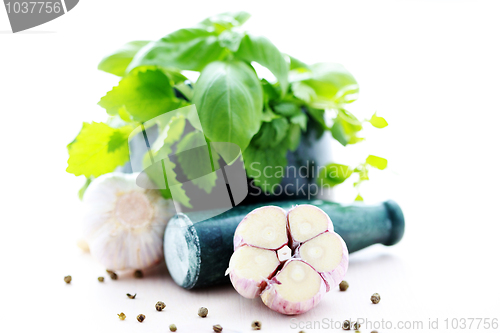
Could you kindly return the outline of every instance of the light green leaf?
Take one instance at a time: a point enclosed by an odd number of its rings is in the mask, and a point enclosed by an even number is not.
[[[288,90],[288,65],[280,51],[265,37],[245,35],[241,41],[239,49],[234,55],[249,62],[254,61],[267,68],[275,75],[281,87],[281,95],[283,96]]]
[[[194,88],[194,100],[205,135],[213,142],[231,142],[237,144],[242,151],[247,147],[251,139],[259,130],[262,118],[263,101],[261,84],[255,73],[246,63],[239,61],[215,62],[207,66],[202,72]]]
[[[164,146],[164,152],[167,152],[167,156],[172,152],[172,148],[173,144],[177,143],[181,137],[184,131],[186,121],[183,116],[173,116],[167,124],[159,124],[160,131],[158,137],[155,141],[151,146],[151,150],[154,154],[158,153]]]
[[[388,124],[386,120],[382,117],[377,116],[375,112],[369,121],[374,127],[379,128],[383,128],[387,126],[388,126]]]
[[[124,45],[116,51],[103,58],[99,64],[98,69],[103,71],[109,73],[119,76],[124,76],[127,68],[130,63],[139,50],[143,47],[149,43],[149,41],[133,41]]]
[[[387,166],[387,159],[380,157],[372,155],[369,155],[366,159],[366,163],[380,170],[384,170]]]
[[[140,50],[129,65],[126,71],[130,71],[134,68],[141,65],[155,65],[170,68],[176,68],[182,70],[189,70],[200,71],[208,64],[214,61],[222,59],[226,52],[224,48],[220,46],[219,41],[215,32],[210,32],[204,29],[195,28],[177,30],[157,41],[150,43]]]
[[[294,151],[297,149],[300,143],[301,137],[301,130],[299,125],[295,124],[290,124],[288,132],[284,142],[289,150]]]
[[[341,104],[353,102],[359,90],[357,83],[352,74],[347,71],[342,65],[334,63],[320,63],[309,66],[310,71],[304,71],[297,78],[301,82],[295,82],[292,86],[295,95],[299,98],[303,100],[311,106],[315,108],[334,108]]]
[[[364,139],[357,136],[358,132],[362,130],[362,125],[360,121],[353,115],[344,109],[340,109],[337,116],[334,120],[334,123],[331,129],[332,136],[340,143],[345,146],[348,144],[354,144],[363,140]]]
[[[123,165],[129,160],[128,137],[134,127],[126,126],[116,129],[111,127],[104,123],[94,123],[84,123],[82,128],[75,141],[68,145],[69,159],[66,171],[77,176],[84,175],[88,178],[95,177],[114,171],[117,167]]]
[[[299,125],[300,127],[303,131],[306,131],[307,127],[307,117],[305,113],[302,112],[290,118],[290,121],[291,123]]]
[[[321,168],[317,179],[318,185],[323,186],[327,185],[332,187],[342,183],[352,175],[353,171],[349,166],[345,165],[332,163],[327,165],[323,168]]]
[[[289,60],[289,69],[292,70],[298,69],[300,68],[307,69],[308,67],[308,65],[294,57],[287,55],[287,56]]]
[[[364,201],[363,197],[359,194],[358,194],[355,199],[355,201],[360,201],[360,202]]]
[[[230,30],[224,30],[219,36],[219,42],[222,48],[228,48],[230,51],[235,52],[237,51],[239,47],[244,34],[238,31]]]
[[[216,184],[217,175],[212,168],[209,153],[208,146],[204,147],[207,143],[204,138],[203,133],[195,131],[189,133],[179,142],[177,147],[178,151],[188,151],[188,153],[182,153],[178,155],[178,160],[183,172],[190,181],[201,189],[205,190],[209,195]]]
[[[124,107],[132,119],[136,121],[143,122],[169,111],[179,108],[184,103],[175,97],[169,78],[160,69],[142,68],[137,68],[119,81],[118,87],[117,85],[103,97],[98,104],[107,110],[108,114],[115,115],[119,113],[119,109]]]
[[[293,116],[301,113],[301,109],[300,108],[296,103],[290,102],[282,102],[274,105],[273,108],[275,112],[286,117],[291,117]]]
[[[287,134],[288,129],[289,125],[287,120],[281,117],[272,120],[271,122],[267,122],[263,123],[259,131],[252,140],[252,144],[256,146],[261,148],[274,147],[280,144]]]
[[[238,12],[229,12],[216,15],[210,17],[204,20],[198,24],[199,26],[207,29],[210,31],[215,31],[216,33],[220,33],[228,29],[239,26],[243,24],[252,16],[248,13],[243,11]]]
[[[270,193],[274,190],[276,190],[275,185],[279,184],[284,176],[284,172],[287,162],[286,154],[287,152],[286,147],[281,146],[277,146],[273,148],[261,149],[255,146],[251,145],[243,152],[243,157],[246,171],[248,176],[254,179],[254,184],[259,187],[265,192]]]

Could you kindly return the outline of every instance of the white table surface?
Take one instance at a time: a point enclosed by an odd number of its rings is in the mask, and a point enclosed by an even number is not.
[[[244,4],[222,1],[197,3],[145,1],[143,6],[111,0],[104,2],[83,1],[66,16],[28,32],[14,35],[5,33],[9,28],[4,12],[0,10],[0,108],[3,128],[0,132],[2,155],[1,167],[0,298],[0,332],[168,332],[168,325],[175,322],[179,332],[210,332],[212,324],[221,324],[226,332],[249,332],[251,320],[261,320],[264,332],[299,332],[291,327],[291,318],[270,311],[259,301],[241,298],[230,285],[188,292],[174,284],[163,265],[147,272],[141,281],[128,276],[99,283],[97,277],[105,274],[103,267],[75,246],[79,236],[80,204],[75,194],[84,180],[65,173],[67,155],[65,145],[73,139],[84,121],[104,121],[106,112],[94,104],[117,80],[95,69],[100,57],[129,40],[157,38],[174,29],[194,24],[208,14],[245,8],[254,14],[247,28],[272,40],[283,50],[305,61],[338,61],[351,70],[360,82],[362,95],[354,110],[364,117],[376,110],[390,122],[386,130],[366,130],[367,142],[349,148],[335,147],[338,163],[360,162],[368,153],[387,157],[389,170],[372,173],[362,193],[369,203],[392,198],[402,206],[408,227],[401,243],[392,247],[374,246],[352,255],[346,279],[350,285],[348,292],[330,291],[317,308],[295,318],[300,322],[364,318],[374,321],[423,321],[424,329],[416,332],[428,331],[428,319],[439,319],[439,331],[444,331],[445,318],[500,318],[499,223],[498,143],[500,74],[498,38],[500,27],[497,2],[481,1],[310,1],[306,4],[260,1]],[[342,202],[351,201],[355,195],[351,181],[339,186],[334,198]],[[209,316],[203,320],[196,315],[200,305],[209,308]],[[371,304],[369,298],[376,291],[383,298],[378,305]],[[153,308],[159,299],[168,305],[162,313]],[[304,329],[308,332],[336,332],[340,329]],[[70,286],[62,281],[68,273],[74,277]],[[141,312],[147,316],[142,324],[134,318]],[[121,311],[128,316],[122,323],[115,315]],[[135,300],[127,299],[125,293],[138,293]],[[191,15],[178,15],[189,7]],[[120,15],[111,15],[119,7]]]

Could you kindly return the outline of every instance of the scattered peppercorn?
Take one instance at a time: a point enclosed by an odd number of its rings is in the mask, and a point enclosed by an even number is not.
[[[251,325],[252,329],[255,330],[260,330],[262,327],[262,325],[260,321],[253,321]]]
[[[358,330],[356,330],[355,333],[362,333]]]
[[[306,333],[306,332],[302,330],[300,331],[298,332],[300,333]]]
[[[170,331],[172,332],[176,332],[177,328],[175,324],[171,324],[169,327]]]
[[[135,278],[143,278],[143,272],[140,270],[135,270],[134,275]]]
[[[371,300],[373,304],[377,304],[380,302],[380,298],[381,299],[379,294],[378,293],[374,293],[371,297]]]
[[[158,311],[162,311],[166,306],[164,302],[160,301],[158,301],[155,305],[156,310]]]
[[[375,330],[370,333],[377,333],[379,332]]]
[[[97,278],[99,282],[104,282],[104,277],[101,276]]]
[[[346,291],[348,289],[349,285],[347,281],[342,281],[339,285],[340,292],[341,291]]]
[[[198,311],[198,314],[199,316],[204,318],[207,317],[208,313],[208,309],[204,307],[200,307]]]
[[[221,333],[223,329],[221,325],[214,325],[213,327],[213,331],[219,333],[220,331]]]
[[[71,283],[72,279],[73,278],[69,275],[64,277],[64,282],[68,283],[67,284]]]
[[[342,329],[345,330],[350,330],[350,328],[351,324],[349,320],[345,320],[342,325]]]
[[[142,323],[145,319],[147,317],[143,314],[140,314],[137,316],[137,320]]]
[[[360,328],[360,324],[359,324],[356,322],[354,322],[353,327],[356,331],[357,330]]]
[[[121,320],[125,320],[126,316],[123,312],[119,314],[118,315],[119,319]]]
[[[106,271],[109,275],[112,280],[116,280],[118,279],[118,275],[114,272],[110,270],[106,270]]]
[[[127,293],[126,296],[130,299],[135,299],[135,298],[137,294],[132,295],[132,294]]]

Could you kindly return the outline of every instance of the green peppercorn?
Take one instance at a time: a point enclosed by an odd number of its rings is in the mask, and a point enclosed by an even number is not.
[[[171,324],[169,327],[170,331],[172,332],[176,332],[177,328],[175,324]]]
[[[348,289],[349,285],[347,281],[342,281],[339,285],[340,292],[341,291],[346,291]]]
[[[261,330],[262,326],[261,322],[259,321],[253,321],[251,325],[252,329],[255,330]]]
[[[158,311],[162,311],[166,306],[164,302],[160,301],[158,301],[155,305],[155,309]]]
[[[342,325],[342,329],[345,330],[350,330],[351,326],[351,322],[349,320],[345,320]]]
[[[221,325],[214,325],[213,327],[213,331],[217,333],[222,332],[223,329]]]
[[[64,282],[68,283],[67,284],[71,283],[72,279],[73,278],[69,275],[64,277]]]
[[[119,319],[121,320],[125,320],[126,316],[123,312],[119,314],[118,315]]]
[[[378,293],[374,293],[371,297],[371,300],[373,304],[377,304],[380,302],[380,298],[381,299],[379,294]]]
[[[132,295],[132,294],[127,293],[126,296],[130,299],[135,299],[135,298],[137,294]]]
[[[374,330],[375,331],[371,331],[371,333],[378,333],[378,331]]]
[[[198,315],[203,318],[207,317],[208,313],[208,309],[204,307],[200,307],[198,311]]]
[[[99,282],[104,282],[104,277],[101,276],[97,278]]]
[[[135,278],[143,278],[143,272],[140,270],[135,270],[134,275]]]
[[[137,316],[137,320],[142,323],[145,319],[147,317],[143,314],[140,314]]]

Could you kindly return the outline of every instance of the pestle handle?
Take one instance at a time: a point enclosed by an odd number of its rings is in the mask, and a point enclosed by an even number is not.
[[[233,251],[233,236],[238,225],[247,214],[256,208],[264,206],[259,205],[238,206],[228,211],[205,220],[202,219],[203,215],[214,216],[203,212],[198,212],[201,222],[194,223],[184,214],[178,214],[170,220],[165,231],[164,246],[165,259],[171,276],[176,283],[186,289],[209,286],[230,281],[224,274]],[[350,253],[360,250],[374,244],[393,245],[399,242],[403,236],[405,225],[402,210],[395,201],[387,201],[374,205],[356,204],[344,205],[332,202],[320,200],[293,200],[271,203],[287,210],[296,205],[303,204],[312,204],[324,210],[332,220],[335,230],[345,241]]]

